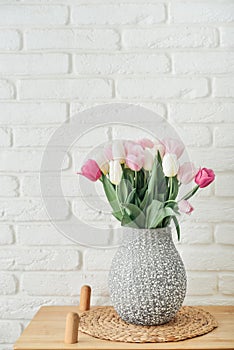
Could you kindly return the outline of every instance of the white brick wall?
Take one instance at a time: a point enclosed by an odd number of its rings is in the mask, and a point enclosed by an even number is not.
[[[214,168],[217,175],[215,184],[193,201],[196,210],[187,220],[182,222],[182,238],[178,248],[182,255],[188,272],[188,290],[186,304],[234,304],[233,255],[234,236],[233,185],[234,77],[234,5],[232,0],[183,0],[81,0],[25,1],[1,1],[0,9],[0,202],[0,350],[8,350],[41,305],[78,304],[80,286],[85,283],[93,285],[93,304],[108,304],[107,273],[115,250],[100,250],[81,247],[62,236],[50,222],[40,198],[39,172],[42,154],[50,136],[61,123],[69,121],[72,114],[94,105],[111,102],[131,102],[143,105],[164,116],[176,129],[188,147],[191,157],[197,164]],[[67,156],[64,166],[63,189],[71,203],[71,208],[83,218],[90,219],[98,225],[107,220],[104,214],[90,214],[81,203],[74,171],[78,165],[72,163],[72,154]],[[82,158],[88,147],[98,142],[126,134],[127,130],[114,128],[106,128],[81,139],[79,152]],[[57,207],[57,220],[64,220],[69,213]],[[48,188],[48,197],[53,192]]]

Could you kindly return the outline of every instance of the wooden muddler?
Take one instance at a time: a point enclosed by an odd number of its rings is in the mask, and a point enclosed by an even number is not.
[[[80,319],[78,314],[73,312],[71,312],[67,314],[66,321],[66,325],[65,334],[64,343],[69,344],[73,344],[78,342],[78,333],[79,323]]]
[[[79,308],[80,312],[82,312],[86,311],[90,309],[90,305],[91,291],[91,287],[87,285],[85,285],[81,287],[80,296],[80,303]]]

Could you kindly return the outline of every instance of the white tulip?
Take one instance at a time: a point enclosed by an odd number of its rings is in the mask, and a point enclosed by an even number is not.
[[[148,171],[151,171],[153,166],[154,158],[152,154],[149,150],[145,149],[144,152],[144,159],[143,168]]]
[[[106,175],[109,171],[109,163],[103,151],[102,150],[98,152],[97,152],[94,157],[94,159],[97,163],[103,174]]]
[[[119,163],[125,163],[126,155],[124,146],[122,141],[120,140],[115,140],[112,145],[112,149],[113,159],[119,161]]]
[[[112,184],[117,185],[120,183],[122,176],[123,171],[118,159],[114,160],[111,160],[109,164],[109,178]]]
[[[169,177],[173,177],[174,176],[178,173],[179,167],[179,163],[176,155],[172,153],[166,153],[164,157],[163,158],[162,163],[163,171],[165,175],[165,176]]]

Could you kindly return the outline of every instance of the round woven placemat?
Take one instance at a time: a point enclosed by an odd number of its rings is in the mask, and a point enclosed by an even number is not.
[[[97,338],[106,340],[136,343],[173,342],[191,338],[205,334],[217,327],[217,322],[211,314],[197,307],[183,306],[172,321],[163,325],[155,326],[144,326],[128,324],[121,319],[116,312],[113,307],[104,306],[92,309],[83,313],[81,316],[79,329],[83,332]]]

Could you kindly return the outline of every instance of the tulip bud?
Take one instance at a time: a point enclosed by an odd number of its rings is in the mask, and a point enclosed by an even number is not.
[[[79,174],[87,178],[92,181],[97,181],[102,175],[101,171],[96,161],[92,159],[88,159],[84,165],[82,166],[81,171],[81,172],[76,173]]]
[[[144,152],[144,159],[143,168],[147,171],[151,171],[153,166],[154,159],[152,154],[149,150],[145,149]]]
[[[194,209],[191,205],[187,200],[181,200],[181,202],[180,200],[178,204],[179,210],[180,212],[188,214],[191,214]]]
[[[120,183],[122,176],[123,171],[118,159],[114,160],[111,160],[109,164],[109,178],[112,184],[117,185]]]
[[[106,175],[108,173],[109,169],[109,165],[108,160],[105,155],[103,151],[99,151],[94,157],[96,162],[97,162],[98,165],[104,175]]]
[[[215,175],[212,169],[203,168],[199,170],[195,177],[195,181],[199,186],[201,188],[207,187],[208,185],[214,181],[215,177]]]
[[[118,161],[123,164],[125,161],[126,156],[124,146],[122,141],[120,140],[115,140],[112,145],[112,149],[113,159]]]
[[[163,156],[162,165],[164,174],[168,177],[172,177],[176,175],[178,171],[179,167],[179,163],[176,155],[171,153],[166,153],[164,157]]]
[[[187,184],[191,182],[194,178],[197,171],[193,163],[189,162],[186,162],[182,165],[181,165],[178,171],[177,178],[181,183],[186,185]]]
[[[168,138],[163,140],[160,142],[164,145],[166,153],[171,153],[176,155],[178,159],[180,157],[184,151],[185,147],[181,140],[170,138]]]

